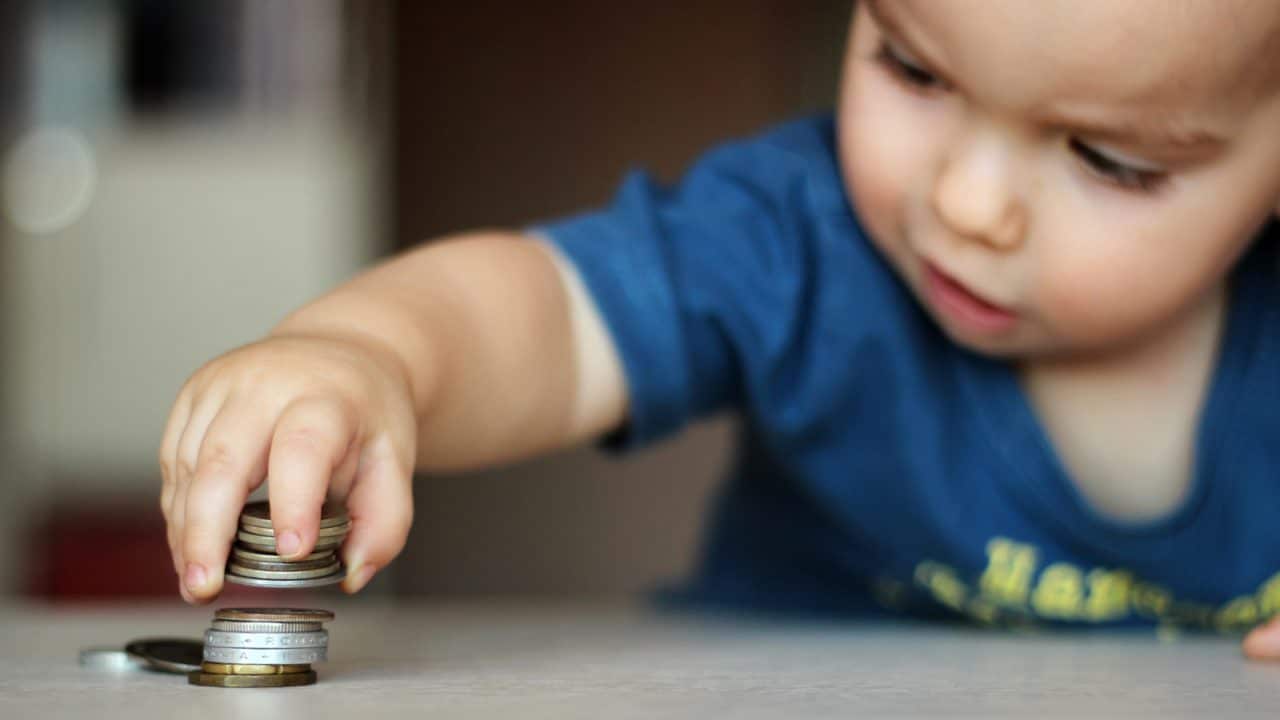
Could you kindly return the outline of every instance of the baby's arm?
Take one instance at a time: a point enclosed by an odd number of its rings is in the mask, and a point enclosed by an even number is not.
[[[376,267],[291,315],[265,339],[218,358],[195,373],[178,395],[159,451],[164,483],[161,500],[181,589],[189,601],[206,601],[221,591],[223,568],[245,497],[268,476],[273,521],[282,555],[295,558],[309,552],[317,536],[320,506],[327,495],[344,498],[354,524],[343,551],[350,573],[344,589],[354,593],[402,549],[412,518],[411,475],[414,466],[444,471],[509,461],[583,440],[619,425],[626,411],[626,391],[620,361],[604,326],[575,273],[548,245],[516,235],[490,232],[430,244]],[[290,532],[298,537],[292,552],[286,552]]]

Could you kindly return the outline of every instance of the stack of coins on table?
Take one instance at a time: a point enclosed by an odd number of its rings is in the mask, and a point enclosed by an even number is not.
[[[321,624],[334,618],[333,613],[323,610],[274,608],[227,608],[216,611],[212,627],[205,632],[201,669],[188,673],[189,684],[214,687],[284,687],[316,684],[317,675],[310,664],[327,660],[328,634]]]
[[[241,515],[236,540],[229,557],[225,577],[227,581],[243,585],[273,588],[300,588],[324,586],[340,582],[346,575],[346,570],[337,553],[351,526],[349,518],[344,510],[327,504],[323,507],[318,535],[313,552],[302,558],[288,561],[277,554],[273,527],[268,502],[257,502],[246,505]]]

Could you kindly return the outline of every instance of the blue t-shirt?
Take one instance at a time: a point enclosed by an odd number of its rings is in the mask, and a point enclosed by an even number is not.
[[[1155,522],[1124,523],[1099,515],[1073,486],[1008,363],[980,357],[954,344],[939,330],[868,241],[849,203],[836,162],[833,121],[826,116],[792,123],[709,153],[673,188],[660,187],[641,173],[629,176],[611,207],[539,228],[576,264],[621,353],[630,391],[630,417],[619,442],[628,448],[650,443],[705,415],[732,408],[742,416],[737,458],[719,499],[699,569],[679,597],[725,607],[829,614],[872,610],[969,617],[984,622],[1168,623],[1237,630],[1280,611],[1280,369],[1277,365],[1280,285],[1273,223],[1232,273],[1228,325],[1198,429],[1192,489],[1180,508]]]

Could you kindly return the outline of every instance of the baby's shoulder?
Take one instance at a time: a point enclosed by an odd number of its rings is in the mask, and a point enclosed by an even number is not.
[[[705,160],[714,165],[735,164],[749,168],[770,170],[768,177],[778,177],[778,168],[814,175],[825,175],[834,180],[838,177],[834,124],[833,116],[829,112],[799,118],[775,125],[748,136],[736,138],[719,144],[708,153]]]

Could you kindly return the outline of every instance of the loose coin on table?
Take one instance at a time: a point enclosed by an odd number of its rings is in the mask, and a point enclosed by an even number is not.
[[[210,687],[237,688],[255,688],[301,686],[315,684],[318,677],[313,669],[302,672],[264,675],[258,674],[225,674],[194,671],[188,674],[189,684]]]
[[[100,647],[96,648],[87,648],[80,651],[79,658],[79,664],[83,667],[98,670],[104,670],[114,672],[128,672],[141,670],[149,668],[146,662],[120,648]]]
[[[198,670],[203,659],[202,653],[203,643],[197,640],[174,638],[150,638],[130,642],[125,649],[127,653],[141,660],[153,669],[173,673],[182,673]]]

